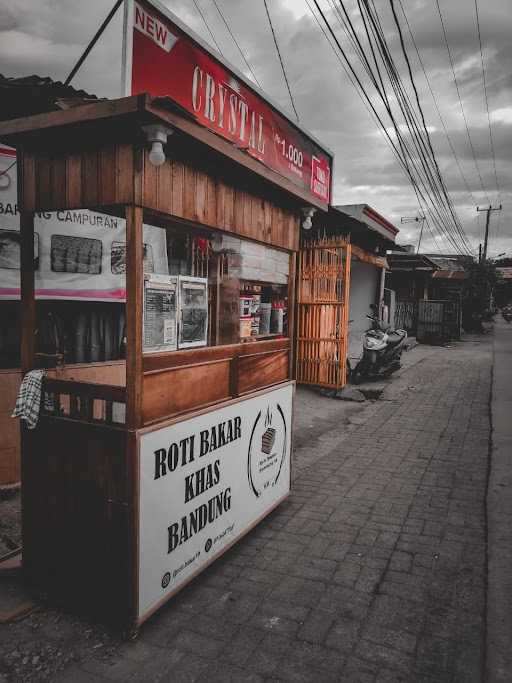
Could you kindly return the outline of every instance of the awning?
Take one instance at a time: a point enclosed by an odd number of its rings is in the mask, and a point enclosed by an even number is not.
[[[377,256],[361,248],[356,245],[352,244],[351,248],[352,256],[356,256],[360,260],[380,268],[390,269],[386,258],[381,256]]]
[[[467,273],[464,271],[438,270],[433,273],[432,277],[436,279],[443,279],[462,280],[467,279]]]

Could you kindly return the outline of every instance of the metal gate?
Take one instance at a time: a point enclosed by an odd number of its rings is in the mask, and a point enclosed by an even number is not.
[[[418,316],[417,337],[418,341],[429,343],[443,343],[451,339],[456,339],[460,338],[460,306],[458,301],[452,300],[420,300],[418,303]]]
[[[298,306],[297,324],[296,378],[299,383],[308,384],[338,389],[346,384],[346,371],[351,245],[344,237],[325,237],[307,242],[302,246],[299,256],[297,299]]]
[[[397,299],[396,304],[394,323],[395,329],[404,329],[410,334],[416,334],[417,316],[417,303],[413,300]]]

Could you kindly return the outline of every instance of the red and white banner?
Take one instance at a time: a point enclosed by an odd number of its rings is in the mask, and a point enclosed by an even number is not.
[[[34,245],[35,293],[37,299],[61,299],[107,301],[124,301],[126,297],[126,228],[125,219],[83,209],[79,210],[37,214],[34,221],[35,239]],[[16,152],[9,148],[0,148],[0,300],[15,300],[20,298],[20,241],[19,212],[17,204],[17,185]],[[168,274],[168,268],[165,231],[157,227],[144,225],[144,263],[146,272]]]
[[[197,122],[225,138],[269,168],[279,173],[310,194],[318,202],[329,203],[330,196],[332,157],[231,70],[210,53],[172,19],[164,8],[146,0],[128,0],[125,15],[125,94],[148,93],[153,96],[167,96],[193,115]]]

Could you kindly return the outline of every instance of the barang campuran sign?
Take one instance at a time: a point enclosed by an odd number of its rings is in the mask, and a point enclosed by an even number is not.
[[[82,209],[40,213],[35,215],[34,226],[35,235],[34,242],[35,298],[40,299],[59,299],[105,301],[124,301],[126,297],[126,224],[123,218]],[[20,300],[20,278],[21,256],[20,217],[17,199],[17,182],[16,151],[11,148],[0,147],[0,300]],[[168,267],[165,231],[155,226],[144,225],[144,268],[147,273],[168,274]]]
[[[293,382],[283,386],[167,427],[147,432],[140,437],[139,604],[139,618],[143,618],[206,566],[285,498],[290,491],[290,461]]]
[[[280,173],[318,201],[327,204],[330,198],[332,160],[331,156],[218,59],[211,54],[172,20],[166,10],[155,2],[127,0],[125,19],[125,94],[149,93],[153,96],[166,96],[175,101],[196,118],[197,122],[225,138],[269,168]]]

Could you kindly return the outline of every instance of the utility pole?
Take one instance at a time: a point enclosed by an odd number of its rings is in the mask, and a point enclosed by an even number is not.
[[[490,221],[490,215],[492,211],[502,211],[502,206],[500,203],[499,207],[492,207],[490,204],[488,208],[482,208],[477,207],[477,212],[486,212],[487,216],[486,217],[486,221],[484,243],[483,252],[481,261],[485,262],[487,257],[489,225]]]
[[[425,216],[421,214],[417,215],[419,216],[413,217],[401,217],[401,223],[417,222],[421,222],[420,232],[417,249],[417,253],[419,253],[422,237],[424,224],[425,220]]]

